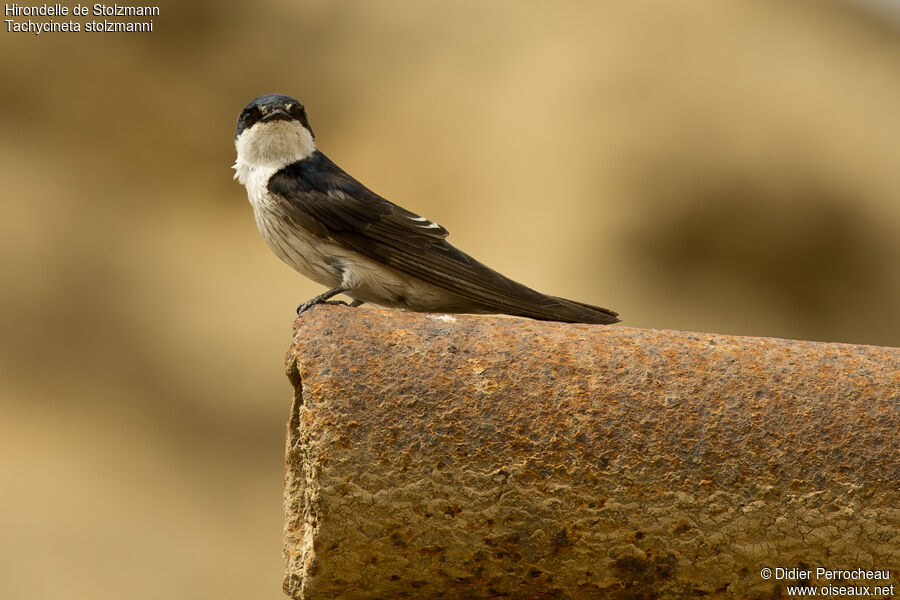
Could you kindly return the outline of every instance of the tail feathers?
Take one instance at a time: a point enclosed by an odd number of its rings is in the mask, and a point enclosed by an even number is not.
[[[553,296],[544,296],[544,302],[536,303],[528,307],[522,307],[515,310],[506,310],[500,311],[518,316],[522,316],[538,320],[555,321],[573,323],[608,324],[619,322],[618,313],[608,309],[581,302],[569,300]]]
[[[550,320],[577,323],[608,324],[619,322],[618,313],[608,309],[581,302],[550,296],[554,303],[546,312],[550,314]],[[547,319],[547,317],[535,316],[532,318]]]
[[[570,322],[581,322],[599,324],[610,324],[620,322],[617,312],[608,309],[585,303],[561,298],[557,297],[553,297],[553,299],[568,307],[580,317]]]

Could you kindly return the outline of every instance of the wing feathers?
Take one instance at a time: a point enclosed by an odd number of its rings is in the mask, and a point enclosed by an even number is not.
[[[617,322],[616,313],[602,308],[545,295],[505,277],[446,242],[447,230],[436,223],[400,207],[373,193],[338,167],[318,151],[305,160],[292,164],[271,177],[267,186],[286,212],[299,226],[338,243],[365,256],[473,302],[473,312],[499,312],[548,320],[599,323]]]

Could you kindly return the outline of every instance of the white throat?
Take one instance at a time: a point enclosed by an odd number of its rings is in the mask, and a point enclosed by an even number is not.
[[[314,140],[310,131],[299,122],[278,120],[270,122],[258,122],[240,134],[235,141],[237,159],[234,165],[236,179],[245,186],[252,180],[258,178],[261,172],[265,172],[269,175],[291,164],[310,156],[316,149]]]

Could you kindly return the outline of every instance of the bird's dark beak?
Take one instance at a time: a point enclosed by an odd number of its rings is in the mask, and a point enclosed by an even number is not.
[[[293,118],[288,112],[283,109],[279,108],[274,108],[265,115],[261,120],[265,122],[277,120],[292,120]]]

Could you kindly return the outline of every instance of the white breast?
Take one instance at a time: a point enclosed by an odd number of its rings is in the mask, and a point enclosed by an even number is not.
[[[333,288],[342,283],[343,273],[335,255],[341,249],[295,225],[280,208],[269,192],[267,186],[269,178],[278,170],[276,168],[249,168],[244,182],[257,226],[262,236],[272,251],[287,264],[305,276],[323,285]]]

